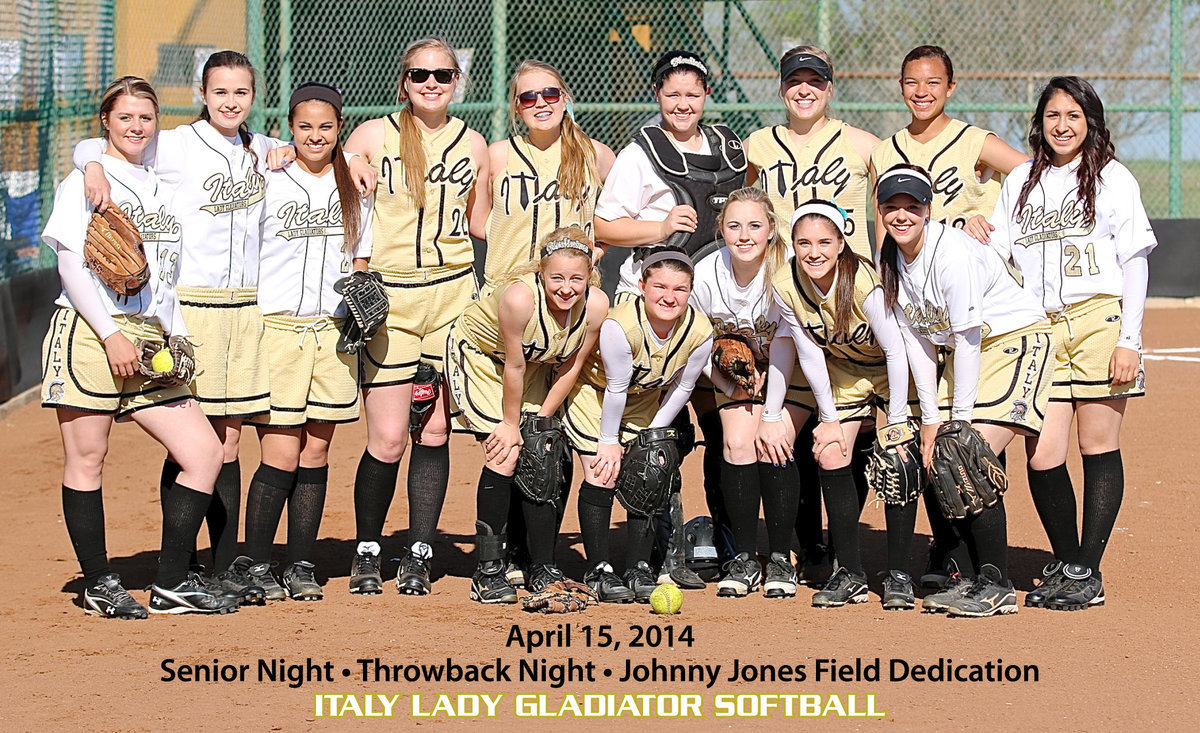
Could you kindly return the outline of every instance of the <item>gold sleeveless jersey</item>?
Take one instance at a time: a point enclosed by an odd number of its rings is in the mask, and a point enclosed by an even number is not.
[[[660,347],[652,335],[653,331],[646,317],[644,298],[637,297],[612,309],[606,319],[617,322],[622,328],[632,349],[633,361],[633,373],[627,391],[631,395],[665,388],[682,372],[691,354],[712,336],[713,329],[708,317],[691,305],[680,318],[670,336]],[[583,369],[584,380],[601,390],[607,386],[603,363],[598,349],[589,358]]]
[[[933,198],[930,215],[932,220],[961,229],[970,217],[977,214],[990,217],[1000,192],[1000,173],[988,170],[988,178],[980,183],[975,171],[985,140],[991,132],[953,118],[949,125],[930,142],[922,144],[913,139],[906,128],[879,143],[872,152],[871,161],[878,177],[894,165],[904,163],[919,165],[929,173],[933,184]]]
[[[478,170],[477,162],[472,159],[469,132],[463,120],[451,118],[446,126],[432,135],[423,135],[422,144],[426,160],[425,191],[425,207],[418,209],[406,187],[403,165],[400,156],[400,130],[397,114],[386,116],[384,142],[373,163],[378,176],[373,221],[374,242],[371,265],[392,270],[408,270],[438,267],[470,266],[474,259],[468,224],[467,204]]]
[[[520,282],[529,287],[534,296],[534,312],[522,335],[524,357],[527,362],[542,363],[563,363],[581,347],[587,328],[586,310],[587,302],[586,294],[574,305],[569,313],[566,326],[560,326],[550,310],[539,274],[529,273],[506,283],[468,306],[459,319],[455,327],[457,335],[496,360],[503,361],[506,355],[504,342],[498,326],[500,300],[510,284]]]
[[[759,171],[756,185],[767,193],[785,229],[797,207],[810,199],[818,198],[835,202],[847,213],[846,240],[856,254],[871,259],[872,253],[867,234],[867,201],[869,185],[868,165],[848,139],[845,122],[831,119],[801,146],[797,147],[792,140],[786,125],[777,125],[753,132],[746,141],[748,159]]]
[[[487,252],[484,274],[486,284],[493,285],[509,271],[537,257],[538,245],[545,236],[559,227],[576,224],[591,236],[593,216],[601,182],[592,174],[589,179],[583,200],[577,201],[566,198],[560,190],[558,177],[561,163],[561,138],[544,151],[531,144],[525,136],[512,136],[507,141],[507,157],[505,169],[492,178],[492,207],[487,226]]]
[[[877,274],[869,262],[860,258],[855,280],[851,315],[845,337],[830,339],[836,323],[836,282],[827,296],[821,297],[810,279],[793,260],[788,267],[777,272],[772,283],[781,300],[795,313],[797,320],[830,357],[863,366],[878,366],[886,364],[886,359],[867,320],[862,304],[874,289],[881,287]]]

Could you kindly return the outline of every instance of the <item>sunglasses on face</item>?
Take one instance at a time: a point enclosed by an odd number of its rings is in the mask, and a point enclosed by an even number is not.
[[[424,84],[429,78],[431,74],[437,83],[442,84],[450,84],[459,74],[458,70],[447,68],[432,69],[418,68],[410,68],[405,72],[412,83],[417,84]]]
[[[557,87],[547,87],[540,90],[531,90],[523,92],[517,95],[518,101],[522,107],[526,108],[533,107],[537,102],[539,95],[548,104],[554,104],[560,101],[562,97],[562,90]]]

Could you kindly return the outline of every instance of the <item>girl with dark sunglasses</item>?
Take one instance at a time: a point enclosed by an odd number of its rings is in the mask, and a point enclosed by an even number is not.
[[[443,39],[429,38],[411,43],[404,53],[398,95],[402,110],[361,124],[349,138],[345,150],[365,157],[378,174],[373,213],[373,248],[370,270],[380,274],[391,301],[387,325],[369,341],[360,363],[368,440],[355,479],[356,553],[350,576],[350,592],[365,594],[381,593],[380,543],[387,514],[394,494],[400,462],[408,442],[414,394],[429,406],[413,445],[408,474],[409,533],[395,584],[402,595],[425,595],[431,591],[430,571],[435,535],[449,479],[449,416],[445,387],[434,387],[438,380],[417,375],[442,371],[447,333],[453,321],[476,297],[471,236],[483,237],[489,192],[476,181],[489,179],[486,140],[447,112],[462,74],[454,49]]]

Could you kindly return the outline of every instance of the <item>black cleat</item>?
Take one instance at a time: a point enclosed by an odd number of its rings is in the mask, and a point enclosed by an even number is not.
[[[132,619],[144,619],[148,617],[148,610],[134,599],[122,586],[118,574],[110,572],[98,578],[96,583],[86,588],[83,597],[86,613],[107,618]]]

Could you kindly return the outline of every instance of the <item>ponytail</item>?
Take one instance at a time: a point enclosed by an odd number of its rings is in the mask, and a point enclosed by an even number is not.
[[[361,207],[359,194],[350,174],[349,167],[345,160],[340,141],[335,141],[332,154],[332,160],[333,170],[338,191],[343,223],[343,240],[346,245],[346,250],[353,259],[361,237]]]
[[[885,234],[880,250],[880,266],[879,271],[881,283],[884,293],[885,305],[889,308],[895,307],[898,299],[898,284],[899,280],[898,265],[899,249],[898,244],[890,234]]]
[[[833,336],[847,337],[854,301],[855,285],[858,269],[861,263],[859,257],[844,243],[838,256],[837,267],[837,275],[835,287],[835,320]]]

